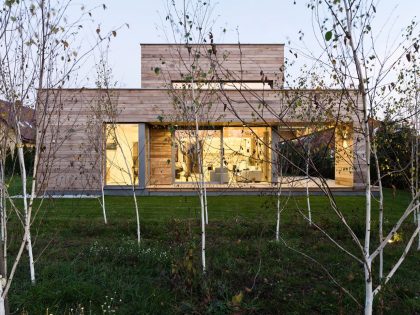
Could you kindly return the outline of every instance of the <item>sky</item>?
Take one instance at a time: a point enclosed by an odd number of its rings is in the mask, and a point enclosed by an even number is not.
[[[287,44],[294,48],[305,46],[308,49],[317,50],[319,46],[313,34],[311,12],[306,6],[308,0],[221,0],[212,2],[213,6],[214,30],[217,42],[226,43],[237,43],[239,38],[240,43],[285,43],[287,53]],[[117,36],[111,43],[108,57],[109,63],[113,70],[113,77],[119,87],[128,88],[140,88],[140,43],[167,43],[168,41],[164,34],[163,26],[169,26],[165,21],[167,0],[88,0],[89,7],[105,3],[107,9],[94,11],[95,24],[100,24],[101,30],[111,30],[127,23],[129,28],[123,27],[117,31]],[[377,10],[376,29],[383,30],[384,42],[392,42],[400,36],[402,28],[409,24],[413,18],[418,19],[414,14],[420,14],[420,0],[381,0],[376,3]],[[83,65],[82,72],[93,73],[95,60],[89,60]],[[70,10],[68,14],[77,14],[81,6],[76,2]],[[298,40],[300,30],[304,32],[304,44]],[[218,36],[221,32],[225,27],[226,31],[223,36]],[[85,34],[87,41],[92,34]]]

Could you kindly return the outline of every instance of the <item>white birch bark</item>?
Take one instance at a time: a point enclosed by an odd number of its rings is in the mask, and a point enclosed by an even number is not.
[[[195,101],[195,97],[194,82],[193,75],[191,75],[191,85],[192,99],[194,111],[195,121],[195,143],[196,153],[199,165],[199,176],[198,187],[200,203],[201,211],[201,228],[202,244],[201,248],[202,264],[202,269],[203,273],[206,273],[206,234],[205,225],[208,223],[207,218],[208,218],[207,211],[207,204],[206,189],[205,184],[203,163],[201,153],[203,150],[200,143],[199,134],[199,119],[198,115],[199,108],[196,107]],[[193,74],[193,69],[191,69],[191,74]]]
[[[201,156],[202,148],[200,143],[199,134],[199,123],[198,119],[197,108],[195,108],[195,130],[194,134],[195,148],[195,152],[197,157],[199,173],[199,177],[197,182],[199,198],[200,202],[201,230],[201,250],[202,268],[202,272],[205,273],[206,271],[206,232],[205,228],[206,222],[206,207],[205,192],[204,194],[205,188],[205,183],[203,166],[203,162]],[[192,94],[194,97],[194,90],[192,87]]]
[[[101,200],[102,198],[101,205],[103,213],[104,223],[106,224],[108,223],[107,219],[106,208],[104,191],[104,187],[105,183],[104,178],[104,173],[103,169],[104,165],[104,155],[106,154],[105,150],[103,150],[103,145],[104,141],[103,136],[103,132],[101,132],[101,146],[102,150],[99,150],[100,153],[101,151],[101,159],[100,157],[101,165],[100,172],[101,192]]]
[[[0,281],[0,315],[4,315],[6,314],[5,305],[5,298],[3,296],[3,278],[1,278]]]
[[[346,19],[347,35],[351,49],[359,86],[358,89],[362,97],[363,125],[363,131],[365,150],[366,167],[365,192],[365,232],[364,255],[365,261],[364,265],[365,287],[365,306],[364,311],[365,315],[371,315],[373,310],[373,300],[372,269],[372,262],[370,256],[371,221],[371,184],[370,163],[371,147],[369,127],[369,110],[367,100],[367,93],[365,87],[364,77],[356,46],[354,40],[352,11],[347,0],[344,3],[346,14]]]
[[[275,235],[277,243],[280,239],[280,233],[281,213],[281,201],[280,199],[282,191],[282,180],[283,182],[282,168],[281,159],[278,164],[280,180],[278,177],[277,182],[277,208],[277,212],[276,229],[276,233]],[[280,159],[282,158],[280,157],[279,157]]]
[[[309,225],[312,226],[312,218],[311,207],[309,189],[309,172],[310,154],[310,149],[309,138],[308,140],[307,149],[306,168],[306,199],[307,203],[308,219]]]
[[[195,134],[195,146],[198,163],[199,171],[198,191],[199,195],[201,212],[201,247],[202,269],[203,274],[207,273],[206,272],[206,232],[205,225],[208,224],[207,203],[207,198],[205,182],[204,175],[203,163],[201,153],[203,150],[200,143],[199,134],[199,115],[201,110],[200,106],[196,102],[195,98],[194,75],[194,58],[191,62],[191,52],[189,55],[190,68],[191,82],[191,87],[192,107],[194,112]],[[186,28],[187,23],[186,18],[186,4],[184,0],[184,31],[186,35],[188,32]],[[188,39],[186,44],[188,45]]]
[[[26,248],[28,252],[29,260],[30,278],[32,283],[35,284],[35,273],[33,256],[31,236],[30,232],[31,218],[31,207],[28,207],[27,184],[27,177],[24,156],[23,148],[23,144],[21,138],[20,123],[18,119],[18,109],[16,108],[16,104],[14,104],[15,116],[15,122],[17,147],[18,159],[20,168],[22,184],[23,203],[24,209],[24,224],[26,239]],[[33,196],[31,194],[31,201],[33,200]],[[32,187],[32,191],[34,191],[34,187]]]
[[[279,241],[280,227],[280,219],[281,221],[280,212],[281,205],[280,207],[281,201],[280,203],[281,189],[281,184],[279,183],[277,183],[278,188],[277,193],[277,213],[276,228],[276,232],[275,237],[277,242]]]
[[[134,201],[136,217],[137,235],[137,241],[140,246],[141,238],[141,230],[139,212],[138,204],[136,195],[135,190],[135,182],[131,173],[131,170],[128,164],[128,162],[123,150],[120,146],[124,161],[124,162],[126,166],[127,172],[129,176],[130,183],[132,191],[133,201]],[[118,144],[120,145],[118,141],[118,139],[115,139]]]
[[[27,231],[26,236],[26,246],[28,253],[29,258],[30,276],[31,282],[35,284],[35,273],[33,256],[32,245],[30,230],[31,219],[28,207],[27,196],[27,188],[26,190],[27,182],[27,178],[24,160],[23,146],[20,140],[17,141],[19,142],[18,147],[18,156],[20,167],[21,172],[22,188],[24,208],[24,224]]]
[[[101,206],[103,211],[104,223],[106,224],[108,223],[107,219],[106,208],[105,199],[104,188],[104,184],[103,177],[101,174],[101,200],[102,198]]]

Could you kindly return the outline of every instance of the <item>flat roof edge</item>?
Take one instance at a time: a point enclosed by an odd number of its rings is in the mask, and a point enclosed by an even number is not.
[[[253,91],[276,92],[303,92],[307,91],[314,92],[326,92],[330,91],[334,92],[347,91],[357,92],[357,89],[335,89],[330,89],[247,89],[241,90],[242,92]],[[118,91],[170,91],[173,89],[161,88],[111,88],[107,90]],[[61,90],[62,91],[101,91],[99,90],[107,91],[104,89],[79,87],[81,88],[57,88],[41,89],[40,91],[48,90],[55,91]],[[224,90],[225,92],[232,91],[238,91],[236,90]]]
[[[285,46],[285,44],[283,43],[214,43],[214,45],[219,46],[228,45],[233,46],[231,45],[251,46],[269,46],[267,45],[274,46]],[[151,45],[169,46],[173,46],[178,45],[176,46],[187,45],[184,43],[140,43],[140,46],[144,45],[153,46]],[[210,45],[210,43],[200,43],[202,44],[196,43],[191,43],[188,45]]]

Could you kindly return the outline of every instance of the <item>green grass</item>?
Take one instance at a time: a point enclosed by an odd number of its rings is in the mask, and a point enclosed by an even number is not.
[[[320,266],[290,248],[297,249],[311,256],[325,266],[332,275],[363,304],[363,268],[331,244],[322,233],[308,226],[296,209],[305,209],[305,200],[300,197],[290,199],[287,208],[282,215],[281,234],[287,245],[273,241],[275,228],[275,198],[271,196],[222,196],[209,198],[209,224],[207,228],[207,273],[204,277],[200,271],[200,231],[198,197],[139,197],[142,234],[141,248],[136,245],[136,230],[134,209],[131,197],[106,197],[109,225],[104,225],[100,207],[97,199],[58,199],[44,200],[33,225],[34,252],[36,257],[37,284],[33,287],[29,281],[27,257],[23,258],[10,293],[10,305],[14,313],[47,314],[81,314],[84,306],[84,314],[101,314],[111,303],[117,314],[343,314],[360,313],[360,307],[335,285]],[[420,275],[418,268],[420,253],[412,250],[401,268],[383,292],[383,308],[377,302],[374,307],[385,314],[420,314]],[[324,197],[312,197],[313,214],[316,222],[355,254],[357,249],[333,214]],[[337,197],[337,202],[360,239],[364,236],[364,197]],[[388,230],[409,201],[409,194],[399,191],[395,199],[388,191],[386,197],[386,225]],[[386,268],[397,258],[413,228],[411,217],[402,228],[403,242],[389,246],[385,254]],[[376,208],[373,215],[373,244],[377,243],[377,213]],[[11,231],[11,252],[16,251],[17,235]],[[241,292],[244,298],[236,304],[232,298]],[[10,223],[12,228],[17,226],[16,218],[12,217]]]

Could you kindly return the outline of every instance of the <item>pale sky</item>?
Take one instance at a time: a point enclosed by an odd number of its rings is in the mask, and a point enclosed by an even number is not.
[[[241,43],[287,43],[290,39],[293,47],[302,46],[298,39],[298,33],[301,29],[305,34],[305,44],[308,49],[318,49],[318,45],[314,39],[311,23],[311,11],[305,7],[308,0],[296,0],[296,6],[293,0],[221,0],[217,2],[211,1],[214,6],[213,17],[217,20],[214,33],[218,34],[222,28],[226,28],[228,32],[221,38],[216,38],[217,42],[232,43],[238,43],[238,30]],[[135,88],[140,88],[140,43],[166,43],[167,41],[162,30],[162,24],[166,15],[166,0],[88,0],[89,6],[99,3],[106,4],[107,10],[97,10],[94,17],[101,23],[101,29],[112,29],[125,23],[129,23],[130,29],[122,28],[112,42],[109,54],[109,62],[112,67],[114,79],[118,82],[118,87]],[[401,30],[410,23],[413,18],[418,19],[415,15],[420,13],[420,0],[380,0],[376,6],[377,10],[376,29],[384,27],[386,35],[386,40],[392,42],[401,35]],[[92,72],[94,61],[87,61],[81,72]],[[77,12],[79,5],[74,5],[70,12]]]

